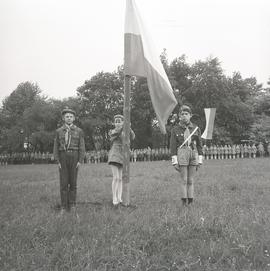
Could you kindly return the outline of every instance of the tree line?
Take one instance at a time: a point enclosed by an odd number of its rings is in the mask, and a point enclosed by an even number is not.
[[[185,55],[176,58],[169,63],[165,49],[160,57],[168,76],[179,104],[175,109],[167,124],[167,135],[162,135],[159,130],[158,123],[155,116],[145,78],[132,78],[131,97],[131,125],[136,134],[136,138],[132,144],[133,148],[143,148],[148,147],[155,148],[168,146],[171,128],[175,122],[175,117],[181,104],[189,104],[193,109],[193,120],[203,130],[205,126],[204,108],[211,107],[217,107],[214,133],[212,143],[219,144],[226,144],[239,143],[243,140],[250,140],[254,142],[270,142],[270,79],[266,88],[258,83],[255,77],[243,78],[239,72],[235,72],[231,76],[225,75],[218,58],[209,58],[197,61],[192,64],[188,64]],[[123,67],[119,66],[115,72],[99,72],[86,81],[76,89],[76,96],[63,99],[56,99],[45,96],[37,83],[27,82],[20,83],[14,91],[3,100],[0,110],[0,152],[12,152],[33,151],[48,152],[52,151],[55,129],[62,124],[61,111],[66,105],[72,108],[77,112],[76,124],[84,130],[87,150],[109,149],[108,133],[112,126],[113,115],[123,113],[124,83]]]

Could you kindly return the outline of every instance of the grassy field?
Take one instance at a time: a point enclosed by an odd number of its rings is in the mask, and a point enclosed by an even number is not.
[[[121,207],[116,209],[111,206],[111,169],[105,164],[91,165],[82,165],[78,181],[78,217],[68,213],[61,217],[58,212],[59,198],[58,171],[55,165],[0,166],[0,270],[122,270],[248,270],[270,270],[270,159],[257,159],[206,161],[204,166],[200,169],[195,186],[196,200],[192,207],[185,208],[180,205],[178,173],[172,169],[169,161],[137,163],[131,165],[131,201],[133,206],[129,208]]]

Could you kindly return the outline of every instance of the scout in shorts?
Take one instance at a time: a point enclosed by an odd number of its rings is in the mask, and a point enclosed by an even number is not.
[[[180,120],[179,124],[175,125],[171,131],[170,146],[172,158],[172,164],[176,170],[180,172],[181,184],[181,193],[182,201],[183,205],[191,204],[193,202],[194,194],[194,177],[197,167],[202,164],[203,157],[202,146],[201,133],[200,128],[191,122],[190,119],[192,116],[192,112],[190,106],[183,105],[180,109],[179,116]]]

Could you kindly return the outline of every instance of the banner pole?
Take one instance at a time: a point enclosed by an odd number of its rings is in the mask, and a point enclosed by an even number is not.
[[[124,108],[123,112],[124,118],[124,125],[123,129],[124,133],[123,144],[123,153],[124,157],[123,168],[123,178],[122,176],[123,182],[123,205],[128,206],[130,203],[130,193],[129,189],[130,181],[130,103],[131,81],[131,76],[129,75],[125,75],[124,82]]]

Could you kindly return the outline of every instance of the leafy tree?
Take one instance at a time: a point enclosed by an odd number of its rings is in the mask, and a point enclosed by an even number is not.
[[[264,114],[260,115],[262,116],[258,116],[257,115],[256,120],[251,127],[250,135],[251,136],[249,137],[258,142],[262,142],[267,143],[265,142],[270,142],[270,116],[268,116]]]
[[[115,114],[122,114],[123,110],[123,100],[124,96],[123,89],[123,78],[119,70],[117,72],[109,73],[99,72],[89,80],[85,81],[85,83],[77,89],[78,96],[82,107],[82,122],[84,126],[86,125],[88,126],[87,131],[92,134],[86,135],[93,138],[95,133],[99,133],[103,139],[103,143],[104,147],[108,147],[108,133],[112,126],[112,119]],[[94,141],[90,144],[93,145]]]
[[[134,83],[132,88],[131,101],[131,124],[136,136],[133,144],[134,148],[144,148],[148,146],[152,146],[152,128],[153,120],[155,116],[154,110],[151,101],[150,94],[148,89],[147,82],[145,78],[138,78]]]
[[[221,65],[217,58],[209,58],[204,61],[198,61],[189,67],[185,62],[185,58],[179,59],[172,61],[170,74],[179,75],[174,77],[174,83],[177,87],[178,91],[177,95],[180,102],[191,105],[193,109],[197,124],[202,128],[205,126],[204,115],[204,108],[214,107],[217,108],[215,127],[216,136],[214,138],[218,141],[218,135],[224,134],[224,130],[229,131],[222,139],[224,141],[230,137],[232,141],[237,141],[242,137],[248,137],[246,132],[250,127],[254,120],[253,113],[250,109],[249,99],[257,92],[259,91],[261,86],[257,84],[255,78],[242,79],[240,73],[234,74],[232,78],[226,77],[223,72]]]
[[[186,102],[185,97],[186,91],[191,87],[192,83],[190,79],[191,72],[191,68],[189,64],[186,63],[186,59],[185,55],[181,55],[183,56],[174,59],[171,63],[169,67],[168,77],[174,90],[175,95],[179,103],[181,104]]]
[[[2,106],[3,113],[7,119],[8,122],[10,127],[14,125],[14,123],[17,123],[21,121],[24,112],[27,108],[31,107],[34,102],[41,98],[40,95],[41,91],[38,85],[30,82],[23,82],[25,83],[20,83],[16,89],[6,98],[4,100]]]

